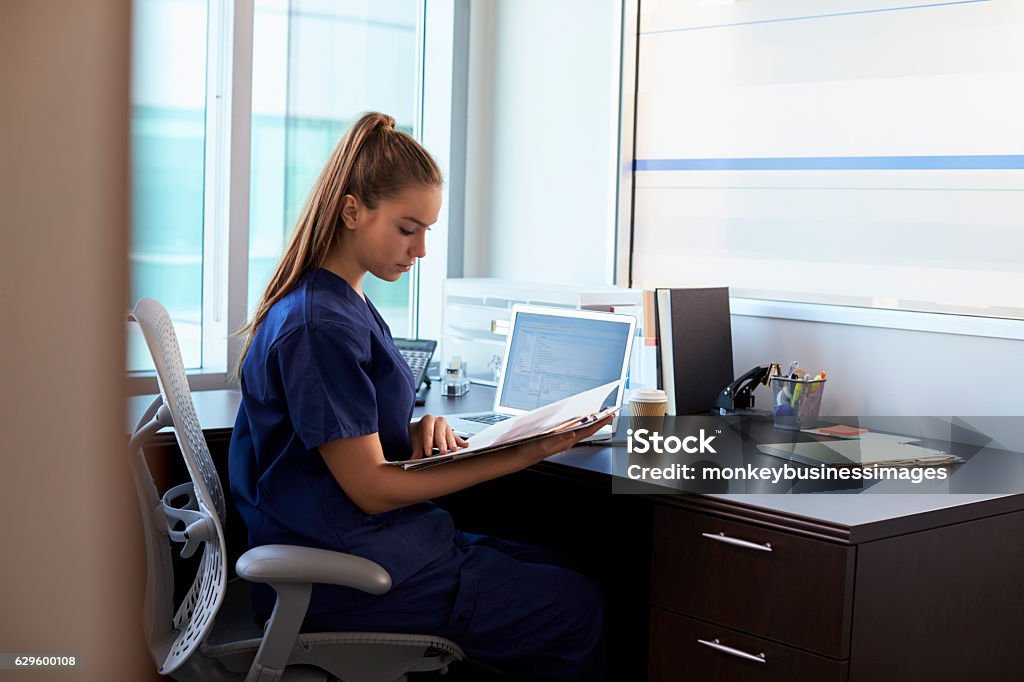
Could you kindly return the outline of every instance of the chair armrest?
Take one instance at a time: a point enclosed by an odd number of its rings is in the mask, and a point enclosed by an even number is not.
[[[293,648],[308,607],[313,583],[328,584],[350,587],[372,594],[384,594],[391,588],[391,578],[387,571],[375,562],[344,553],[306,547],[286,545],[266,545],[250,549],[238,559],[235,565],[237,574],[248,581],[270,584],[277,593],[277,600],[272,614],[265,627],[265,634],[246,678],[247,682],[281,679]]]
[[[335,551],[288,545],[266,545],[251,549],[238,558],[235,566],[237,574],[248,581],[275,584],[304,583],[319,583],[350,587],[372,594],[384,594],[391,588],[391,578],[387,571],[377,563],[360,557]]]

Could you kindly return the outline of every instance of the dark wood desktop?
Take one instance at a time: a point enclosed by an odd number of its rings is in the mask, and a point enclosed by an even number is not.
[[[564,553],[571,565],[599,581],[608,596],[609,680],[700,680],[873,681],[1019,680],[1024,666],[1018,659],[1024,640],[1024,494],[685,494],[666,492],[613,495],[615,447],[580,446],[526,470],[438,500],[453,514],[460,529],[544,544]],[[226,478],[226,450],[238,398],[236,392],[197,393],[197,408],[221,476]],[[432,391],[418,413],[440,414],[491,408],[493,389],[474,385],[463,399],[447,399]],[[229,545],[240,552],[246,541],[237,516],[228,516]],[[1019,483],[1006,489],[1024,489],[1024,465],[1016,468]],[[139,414],[146,402],[136,398],[129,413]],[[174,447],[169,436],[162,447]]]

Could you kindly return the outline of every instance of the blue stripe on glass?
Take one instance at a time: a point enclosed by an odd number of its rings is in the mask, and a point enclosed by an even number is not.
[[[875,156],[853,157],[796,157],[657,159],[637,159],[634,163],[634,171],[714,171],[843,170],[1017,170],[1024,169],[1024,155],[960,155],[956,156]]]
[[[891,8],[884,8],[833,13],[751,21],[709,25],[675,28],[641,32],[640,35],[648,35],[732,27],[826,18],[897,11],[970,4],[987,3],[993,0],[954,0],[949,2],[932,3]]]

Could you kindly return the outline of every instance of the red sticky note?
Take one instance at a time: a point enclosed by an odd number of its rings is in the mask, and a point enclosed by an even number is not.
[[[860,435],[868,432],[870,430],[866,428],[859,428],[841,424],[819,429],[819,433],[841,437],[851,437]]]

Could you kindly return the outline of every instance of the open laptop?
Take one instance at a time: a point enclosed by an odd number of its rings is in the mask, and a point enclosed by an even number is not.
[[[636,324],[634,316],[570,309],[515,305],[512,310],[504,357],[492,411],[446,415],[448,422],[457,433],[471,436],[493,424],[592,388],[617,380],[621,381],[618,390],[606,401],[605,406],[619,406],[622,402]],[[607,440],[614,432],[614,421],[587,440]]]

